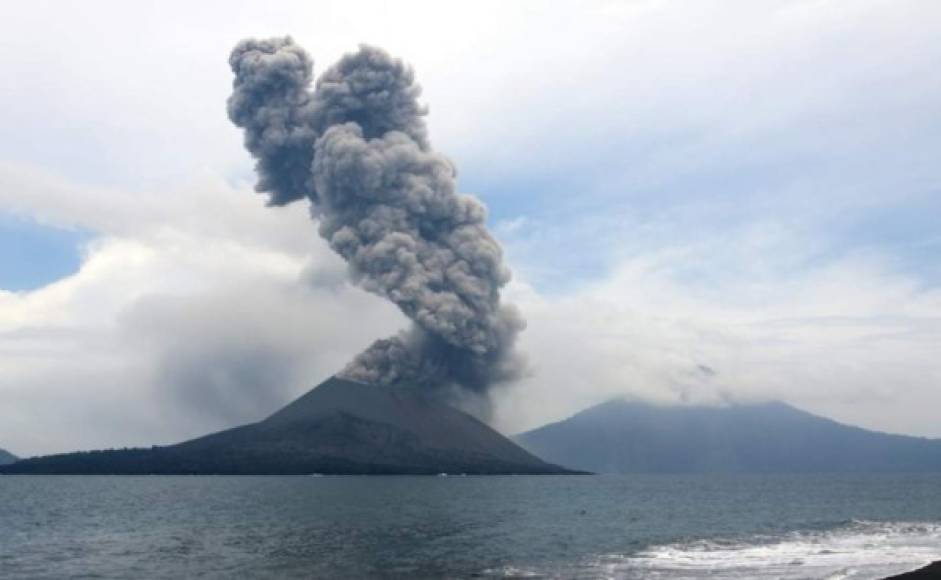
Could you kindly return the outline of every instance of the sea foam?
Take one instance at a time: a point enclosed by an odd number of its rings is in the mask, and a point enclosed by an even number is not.
[[[853,521],[830,530],[794,532],[779,536],[755,536],[742,540],[702,540],[654,546],[630,557],[605,561],[602,557],[598,563],[609,578],[631,578],[635,577],[680,579],[708,577],[713,578],[768,578],[795,579],[817,578],[830,580],[847,579],[876,579],[921,567],[941,558],[941,523]]]
[[[941,558],[941,523],[854,521],[837,527],[820,531],[801,531],[778,535],[755,535],[747,538],[696,540],[653,546],[632,555],[607,554],[586,559],[569,567],[545,569],[510,566],[485,571],[483,575],[507,578],[601,578],[615,580],[696,580],[704,578],[746,580],[773,579],[790,580],[873,580],[919,568]]]

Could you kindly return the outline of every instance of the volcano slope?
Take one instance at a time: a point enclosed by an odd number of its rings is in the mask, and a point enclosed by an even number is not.
[[[0,449],[0,466],[9,464],[13,463],[17,461],[17,457],[7,451],[3,449]]]
[[[242,426],[170,446],[71,453],[26,459],[0,468],[0,473],[41,474],[186,474],[253,475],[344,474],[563,474],[575,472],[542,461],[477,419],[433,399],[418,389],[369,385],[333,377],[261,422]]]

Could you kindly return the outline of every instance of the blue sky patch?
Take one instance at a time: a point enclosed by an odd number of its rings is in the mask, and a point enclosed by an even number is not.
[[[24,291],[41,287],[76,272],[81,265],[81,247],[93,236],[88,232],[59,228],[40,224],[34,221],[7,213],[0,212],[0,288],[10,291]]]

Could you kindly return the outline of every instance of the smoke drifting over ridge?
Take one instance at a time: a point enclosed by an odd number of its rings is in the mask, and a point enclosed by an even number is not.
[[[271,205],[284,205],[306,197],[311,203],[311,216],[319,222],[319,234],[348,262],[352,279],[364,289],[392,300],[414,324],[396,337],[379,340],[354,359],[341,375],[361,381],[384,384],[405,383],[432,388],[462,388],[483,394],[494,383],[510,381],[521,375],[524,365],[514,349],[515,338],[525,325],[514,307],[500,303],[500,290],[511,277],[502,260],[502,250],[485,227],[486,209],[473,197],[456,193],[454,165],[431,149],[424,120],[427,110],[417,102],[421,91],[410,68],[380,49],[366,46],[344,57],[315,81],[312,60],[290,37],[263,40],[247,39],[236,46],[229,59],[235,78],[228,104],[229,118],[245,131],[245,146],[256,159],[257,191],[268,193]]]

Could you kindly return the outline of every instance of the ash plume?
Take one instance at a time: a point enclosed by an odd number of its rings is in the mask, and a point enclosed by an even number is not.
[[[514,347],[515,338],[525,325],[515,308],[500,302],[500,290],[511,277],[502,260],[501,248],[485,227],[486,211],[477,199],[457,193],[455,166],[431,148],[424,119],[427,110],[417,102],[421,91],[410,68],[378,48],[364,46],[343,58],[314,81],[312,58],[289,37],[264,40],[247,39],[236,46],[229,59],[235,78],[228,104],[229,119],[244,130],[246,147],[256,160],[257,190],[268,194],[270,205],[283,205],[307,197],[321,236],[347,261],[352,280],[368,291],[390,299],[412,322],[412,326],[395,337],[379,340],[354,359],[342,373],[347,378],[378,384],[405,384],[483,393],[494,384],[518,378],[524,366]]]

